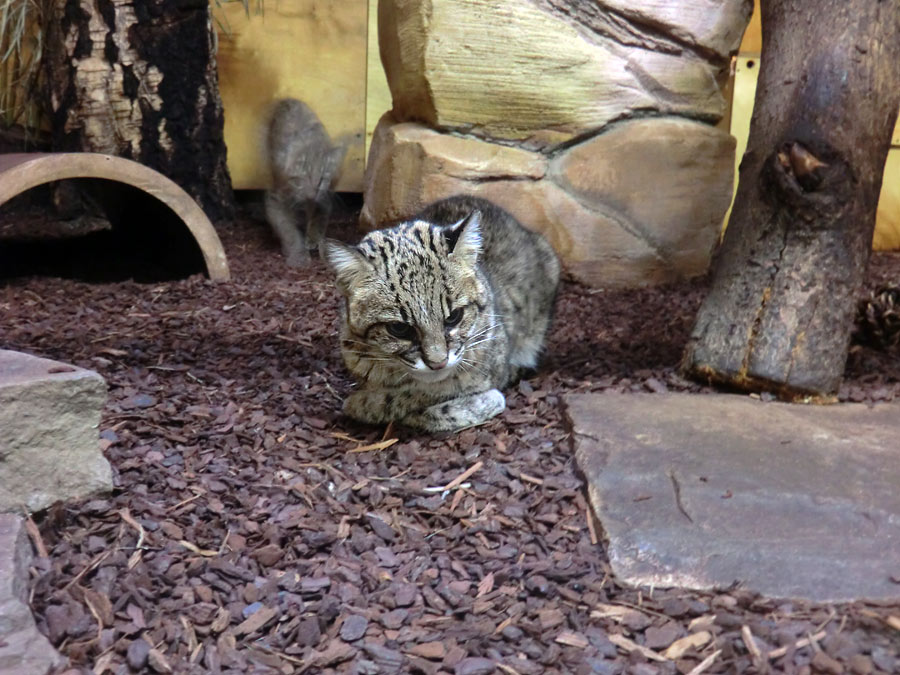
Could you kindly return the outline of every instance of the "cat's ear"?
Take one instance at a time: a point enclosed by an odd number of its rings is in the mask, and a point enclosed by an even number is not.
[[[356,248],[333,239],[323,239],[320,245],[320,255],[335,273],[338,286],[343,290],[347,290],[355,284],[365,278],[371,270],[370,264]]]
[[[450,256],[455,260],[471,265],[476,263],[482,247],[481,222],[481,211],[475,210],[470,215],[449,227],[445,235],[450,251]]]

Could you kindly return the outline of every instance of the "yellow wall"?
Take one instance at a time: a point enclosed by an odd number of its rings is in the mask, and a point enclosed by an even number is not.
[[[367,0],[263,0],[261,13],[252,0],[248,17],[241,2],[229,2],[213,8],[219,36],[218,62],[221,94],[225,111],[225,138],[228,149],[228,162],[234,186],[239,189],[257,189],[266,187],[269,181],[264,152],[267,118],[272,101],[284,97],[294,97],[305,101],[314,109],[333,139],[349,144],[336,189],[343,191],[361,191],[363,179],[367,56]]]

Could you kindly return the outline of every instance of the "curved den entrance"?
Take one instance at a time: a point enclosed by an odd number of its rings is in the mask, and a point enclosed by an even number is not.
[[[96,153],[27,153],[23,154],[0,154],[0,205],[29,190],[59,180],[78,179],[98,201],[113,226],[112,231],[100,233],[81,247],[72,240],[59,246],[44,249],[43,255],[54,258],[60,251],[63,258],[73,259],[88,250],[98,256],[116,255],[115,247],[126,247],[148,258],[157,258],[177,277],[205,270],[211,281],[224,281],[230,278],[227,260],[218,235],[202,210],[182,188],[161,174],[132,160]],[[29,244],[5,247],[8,259],[2,265],[9,273],[19,260],[27,258]]]

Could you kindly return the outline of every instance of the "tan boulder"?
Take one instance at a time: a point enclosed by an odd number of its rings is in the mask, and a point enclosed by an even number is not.
[[[623,123],[606,133],[574,146],[548,163],[544,155],[474,139],[444,134],[415,123],[395,123],[389,114],[380,121],[372,146],[362,220],[367,229],[413,216],[426,205],[440,198],[462,193],[484,197],[507,209],[527,227],[543,233],[558,252],[571,276],[593,286],[636,286],[660,283],[705,272],[731,193],[733,141],[728,135],[695,122],[656,119]],[[628,154],[628,145],[634,145],[636,156]]]
[[[440,133],[418,123],[397,123],[392,114],[386,113],[375,128],[369,155],[365,184],[365,201],[361,215],[361,224],[367,229],[411,215],[430,202],[448,195],[454,186],[460,188],[488,181],[537,181],[544,177],[548,168],[547,159],[539,153],[454,135]]]
[[[681,43],[712,51],[725,59],[737,50],[753,9],[753,0],[683,0],[677,3],[670,0],[603,0],[606,7],[638,25],[651,25],[659,28],[662,33]],[[591,4],[573,0],[577,7]]]
[[[573,147],[553,161],[550,173],[557,183],[581,202],[616,212],[624,224],[656,250],[679,275],[694,276],[706,271],[723,219],[732,197],[735,139],[727,133],[703,124],[678,118],[652,118],[624,122],[611,127],[608,131]]]
[[[603,32],[590,30],[553,5],[529,0],[471,0],[465,3],[436,0],[382,0],[379,4],[379,39],[382,59],[392,95],[394,116],[401,121],[419,120],[434,128],[459,131],[488,139],[517,141],[522,147],[543,149],[599,128],[613,120],[648,111],[717,120],[724,114],[725,103],[716,79],[723,64],[706,62],[696,51],[654,42],[656,32],[650,31],[644,40],[620,41]],[[636,23],[637,34],[645,31]]]

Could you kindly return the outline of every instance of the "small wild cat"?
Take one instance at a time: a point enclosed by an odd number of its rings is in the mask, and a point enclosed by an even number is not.
[[[308,265],[310,258],[308,248],[318,248],[331,213],[332,203],[331,187],[337,171],[343,159],[345,148],[335,146],[314,112],[304,102],[294,99],[282,99],[275,105],[268,131],[268,151],[273,184],[265,196],[266,217],[279,239],[288,265],[298,267]],[[298,226],[300,221],[305,227],[305,236]]]
[[[345,298],[341,336],[342,355],[347,366],[359,382],[359,389],[345,400],[344,413],[360,421],[378,424],[394,420],[425,431],[452,431],[478,424],[504,411],[506,397],[498,390],[517,378],[521,369],[535,368],[551,318],[560,272],[559,261],[545,237],[524,228],[508,212],[481,198],[457,196],[434,203],[412,220],[369,233],[355,248],[333,240],[324,240],[323,255],[335,272],[337,285]]]

